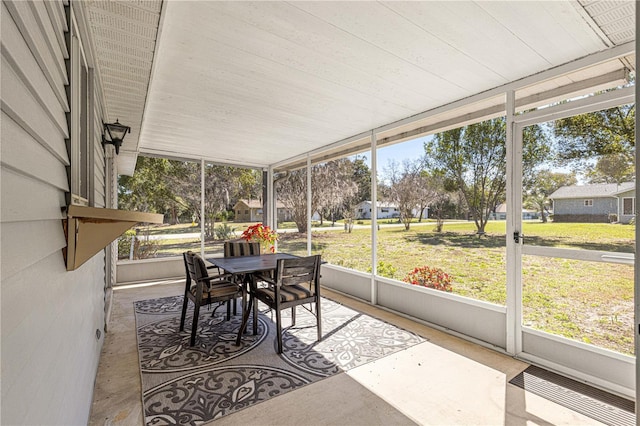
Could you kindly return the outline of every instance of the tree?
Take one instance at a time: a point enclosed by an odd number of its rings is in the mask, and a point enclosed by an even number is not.
[[[353,228],[353,224],[356,217],[356,208],[359,203],[371,199],[371,172],[366,162],[366,157],[362,156],[356,156],[352,162],[352,172],[351,181],[355,184],[356,192],[350,196],[344,198],[342,208],[342,214],[345,224],[345,228],[348,233],[351,233]]]
[[[120,175],[118,178],[118,205],[120,209],[138,211],[158,213],[171,213],[171,207],[175,202],[175,197],[166,179],[167,173],[170,166],[169,160],[157,158],[139,156],[137,160],[135,172],[133,176]],[[175,212],[170,216],[171,223],[175,223]]]
[[[575,185],[577,181],[575,173],[565,173],[553,172],[549,170],[541,170],[536,172],[525,195],[524,203],[526,207],[535,209],[540,213],[542,222],[546,223],[549,210],[549,196],[558,189],[563,186]]]
[[[183,211],[194,221],[199,221],[203,218],[200,217],[200,190],[201,186],[200,181],[201,177],[200,164],[195,162],[169,160],[169,167],[165,178],[172,191],[175,202],[179,207]]]
[[[252,185],[250,170],[240,168],[207,164],[205,168],[205,235],[212,238],[215,234],[215,222],[217,217],[223,214],[232,203],[232,199],[238,198],[238,194],[246,193],[250,193],[251,188],[245,188],[242,184],[243,181],[247,182]]]
[[[167,178],[176,195],[176,199],[193,218],[204,221],[205,237],[210,238],[214,237],[216,218],[224,213],[239,196],[250,195],[255,192],[256,171],[235,167],[205,164],[204,200],[205,216],[201,218],[201,177],[200,164],[193,162],[171,161],[171,167]]]
[[[249,198],[260,191],[261,174],[257,170],[205,164],[205,217],[201,219],[201,172],[199,163],[144,157],[140,156],[133,177],[119,176],[119,206],[126,209],[165,213],[170,214],[170,224],[178,223],[181,215],[188,215],[190,220],[205,220],[205,236],[213,237],[216,217],[223,215],[236,197],[243,196]]]
[[[428,165],[435,171],[443,174],[448,190],[459,190],[463,196],[475,223],[478,235],[483,235],[490,214],[505,197],[506,181],[506,159],[505,130],[506,126],[504,118],[497,118],[440,133],[424,143]],[[546,136],[538,125],[525,128],[523,150],[523,174],[526,178],[531,175],[536,166],[547,157],[549,150]]]
[[[397,162],[391,160],[385,171],[388,184],[388,189],[379,191],[383,193],[387,192],[386,198],[397,206],[400,214],[400,219],[404,225],[405,230],[409,230],[414,214],[414,210],[419,207],[424,198],[424,193],[422,189],[424,182],[422,178],[423,165],[423,161],[419,160],[405,160],[400,168]]]
[[[633,180],[635,173],[635,168],[633,152],[622,152],[603,155],[598,158],[595,165],[587,166],[585,175],[589,183],[620,183]]]
[[[358,192],[359,187],[356,181],[362,175],[364,170],[361,163],[345,158],[311,166],[312,202],[311,211],[329,215],[333,220],[341,215],[350,215]],[[291,212],[293,219],[300,233],[307,229],[307,198],[306,193],[307,189],[306,168],[282,173],[277,175],[274,181],[278,198]]]
[[[342,210],[345,200],[354,197],[358,189],[357,183],[353,180],[354,170],[353,164],[348,158],[344,158],[317,165],[312,167],[312,210],[319,212],[322,224],[323,216],[330,217],[334,226],[336,218],[342,215]]]
[[[235,192],[237,198],[250,199],[262,199],[262,171],[253,169],[238,169],[239,175],[237,181],[237,190]],[[232,199],[233,204],[238,200]]]
[[[556,120],[553,125],[553,132],[558,141],[558,158],[562,164],[572,163],[578,166],[585,166],[584,160],[609,154],[627,154],[633,151],[635,144],[635,104],[630,104],[590,113],[583,114],[562,119]]]
[[[354,200],[356,204],[371,199],[371,171],[366,162],[366,156],[361,156],[357,155],[353,161],[353,175],[352,180],[357,184],[358,190]]]
[[[430,195],[429,200],[429,216],[436,219],[436,232],[441,232],[443,228],[446,213],[452,201],[452,194],[446,190],[444,174],[437,172],[433,172],[423,171],[422,176],[424,181],[425,187],[429,188]]]
[[[307,229],[307,188],[306,169],[298,169],[300,170],[287,171],[277,174],[274,180],[274,185],[277,195],[278,200],[282,202],[284,206],[290,210],[293,220],[296,225],[299,233]]]
[[[553,131],[557,141],[558,161],[560,165],[570,165],[576,170],[584,172],[586,179],[591,183],[619,183],[631,180],[635,174],[634,160],[635,142],[635,104],[628,104],[600,111],[593,112],[556,120],[553,125]]]

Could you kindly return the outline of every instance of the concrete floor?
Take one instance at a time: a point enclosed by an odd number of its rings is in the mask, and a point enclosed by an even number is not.
[[[509,380],[526,368],[528,364],[347,297],[325,289],[324,295],[346,305],[421,335],[430,340],[406,350],[320,381],[216,420],[215,425],[405,425],[414,424],[437,425],[575,425],[600,424],[594,420],[509,384]],[[183,281],[175,281],[161,284],[121,287],[115,288],[111,319],[102,352],[94,392],[89,425],[143,425],[143,420],[133,301],[182,294]]]

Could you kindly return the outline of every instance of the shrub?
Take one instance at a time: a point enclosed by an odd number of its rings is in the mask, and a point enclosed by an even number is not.
[[[155,257],[160,246],[159,241],[155,240],[150,240],[148,235],[145,235],[141,238],[136,237],[134,247],[134,259],[138,260],[141,259],[145,259]]]
[[[149,233],[148,229],[142,231],[142,235],[138,236],[137,230],[130,229],[123,234],[118,240],[118,259],[129,259],[131,254],[131,248],[132,236],[134,245],[133,250],[133,259],[137,260],[155,257],[160,245],[159,241],[149,239]]]
[[[376,270],[377,274],[377,275],[388,278],[394,278],[397,271],[397,269],[390,263],[389,263],[382,261],[378,261]],[[371,267],[369,267],[367,272],[371,272]]]
[[[224,240],[230,239],[235,236],[235,228],[228,225],[229,224],[223,223],[215,228],[215,236],[217,239]]]
[[[136,235],[136,231],[132,229],[128,229],[123,235],[118,238],[118,259],[128,259],[130,255],[131,245],[132,238],[131,237]]]
[[[403,281],[413,284],[447,292],[451,292],[452,290],[451,277],[440,268],[426,266],[417,267],[407,274]]]

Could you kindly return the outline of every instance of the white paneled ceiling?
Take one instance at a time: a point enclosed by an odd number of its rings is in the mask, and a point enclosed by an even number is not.
[[[404,118],[437,108],[633,40],[635,36],[634,1],[531,1],[301,2],[167,1],[163,5],[160,27],[144,109],[120,119],[140,131],[139,137],[125,142],[122,150],[255,166],[268,166]],[[522,90],[521,98],[627,67],[632,69],[634,57],[626,55],[584,73],[559,77]],[[481,106],[498,105],[504,101],[498,98]],[[130,92],[139,97],[137,87]],[[111,71],[101,70],[103,76]]]

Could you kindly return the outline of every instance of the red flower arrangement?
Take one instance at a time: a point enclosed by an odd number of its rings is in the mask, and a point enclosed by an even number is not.
[[[261,245],[264,251],[268,250],[272,253],[275,253],[275,243],[277,240],[277,233],[268,226],[266,226],[261,223],[257,223],[257,224],[250,226],[242,233],[241,238],[249,242],[259,242]]]
[[[413,284],[447,292],[451,292],[452,290],[451,277],[440,268],[425,266],[417,267],[412,271],[407,274],[403,281]]]

